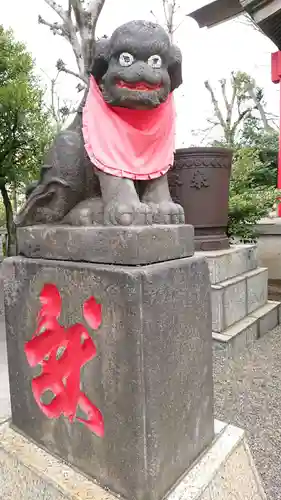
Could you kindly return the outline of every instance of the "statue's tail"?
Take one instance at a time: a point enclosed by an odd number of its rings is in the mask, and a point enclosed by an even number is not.
[[[28,196],[24,205],[15,218],[15,222],[16,226],[25,226],[39,224],[55,223],[61,221],[68,211],[73,207],[68,205],[70,198],[68,191],[70,191],[69,185],[61,179],[53,178],[46,183],[39,183],[31,185],[31,189],[26,193]]]

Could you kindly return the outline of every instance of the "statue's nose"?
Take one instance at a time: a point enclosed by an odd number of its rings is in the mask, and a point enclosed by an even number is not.
[[[132,80],[133,81],[145,81],[152,84],[156,84],[160,82],[161,78],[160,79],[159,73],[152,69],[146,62],[142,61],[137,61],[131,66],[130,71],[128,74],[128,79]]]

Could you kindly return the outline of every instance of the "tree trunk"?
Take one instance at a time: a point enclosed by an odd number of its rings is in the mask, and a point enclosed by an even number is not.
[[[17,187],[15,182],[13,183],[12,184],[12,192],[13,206],[13,210],[16,215],[17,211]]]
[[[60,17],[61,21],[52,23],[45,20],[40,15],[38,19],[39,23],[48,26],[53,33],[63,37],[71,44],[77,65],[78,69],[78,73],[68,69],[62,60],[57,61],[57,66],[58,70],[79,78],[87,85],[94,51],[96,25],[100,14],[106,1],[104,0],[93,0],[88,3],[88,7],[82,0],[68,0],[68,9],[66,10],[54,0],[44,0],[47,5],[52,8],[55,13]]]
[[[7,243],[6,256],[12,256],[17,254],[17,248],[16,227],[13,218],[13,212],[12,205],[7,192],[6,185],[4,184],[0,184],[0,188],[5,208],[6,216],[6,224],[8,237],[7,238]]]

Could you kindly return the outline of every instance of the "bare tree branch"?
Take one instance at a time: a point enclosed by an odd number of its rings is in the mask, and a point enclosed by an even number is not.
[[[71,16],[72,8],[71,4],[71,0],[68,0],[68,12],[67,14],[70,19]]]
[[[55,103],[55,89],[56,81],[59,73],[58,71],[56,78],[52,79],[51,80],[51,112],[54,120],[57,126],[57,129],[59,129],[59,119],[56,112],[56,108],[58,108],[59,100],[57,96],[57,106]]]
[[[220,125],[218,122],[217,123],[213,123],[211,127],[208,127],[204,129],[195,130],[191,130],[192,135],[198,136],[199,135],[201,136],[200,141],[199,143],[201,144],[205,143],[206,140],[211,133],[216,127]]]
[[[84,62],[80,43],[77,36],[77,30],[72,21],[71,16],[68,11],[64,11],[62,7],[58,5],[55,1],[51,0],[44,0],[61,18],[64,21],[62,34],[70,43],[73,49],[76,61],[79,71],[80,77],[83,81],[86,76]]]
[[[209,92],[211,97],[211,99],[215,114],[221,126],[225,129],[226,125],[225,121],[221,112],[219,106],[217,99],[216,100],[215,94],[208,80],[207,79],[204,83],[205,87]]]
[[[71,70],[67,68],[64,62],[60,59],[57,62],[56,66],[59,72],[63,72],[67,74],[71,75],[79,79],[80,79],[87,84],[88,80],[88,78],[87,77],[83,78],[81,78],[81,75],[76,72]]]
[[[58,4],[53,0],[44,0],[46,4],[56,12],[62,20],[62,23],[50,23],[39,16],[39,22],[49,27],[54,34],[58,34],[65,38],[72,46],[78,69],[78,73],[67,68],[64,66],[59,70],[75,76],[87,84],[95,41],[95,33],[97,21],[106,0],[92,0],[87,8],[81,0],[68,0],[68,9],[64,10],[62,6]]]
[[[82,5],[80,0],[69,0],[70,12],[72,7],[77,25],[77,26],[80,31],[83,25],[83,10]]]
[[[175,35],[174,34],[180,27],[183,23],[184,23],[185,19],[181,19],[183,20],[173,29],[173,33],[171,34]]]
[[[230,80],[232,89],[232,93],[228,97],[227,90],[227,83],[226,79],[219,80],[222,99],[217,98],[216,94],[209,82],[205,81],[205,86],[210,95],[214,111],[214,120],[207,120],[211,125],[215,125],[217,120],[223,132],[225,142],[231,146],[233,146],[238,133],[241,129],[242,123],[249,118],[257,120],[262,124],[265,131],[270,132],[276,129],[271,124],[263,102],[263,91],[256,84],[253,78],[246,73],[240,71],[236,72],[232,72]],[[252,112],[258,111],[260,116],[258,117]]]
[[[76,31],[70,18],[68,25],[69,29],[69,34],[68,38],[72,46],[76,61],[79,71],[80,77],[83,81],[86,76],[86,74],[85,61],[83,55],[82,48],[77,36]]]
[[[70,75],[75,76],[73,77],[77,78],[81,79],[81,77],[79,74],[73,71],[66,67],[65,67],[60,71]],[[87,85],[88,79],[88,78],[83,78],[85,79],[82,79]]]
[[[217,123],[215,124],[213,124],[212,127],[211,127],[207,130],[206,131],[206,132],[202,138],[200,142],[200,144],[203,144],[207,138],[208,138],[211,133],[216,127],[219,124]]]
[[[168,18],[167,5],[167,0],[162,0],[162,2],[164,13],[166,25],[168,24],[167,22]]]
[[[154,17],[154,19],[157,24],[160,24],[159,20],[155,14],[153,10],[150,10],[150,14]]]
[[[43,19],[41,15],[39,15],[38,18],[38,23],[44,25],[48,26],[53,33],[61,36],[66,37],[65,25],[57,22],[51,23]]]
[[[269,123],[266,114],[265,110],[262,104],[257,98],[257,96],[254,89],[254,85],[253,84],[249,84],[247,88],[247,91],[251,98],[255,104],[256,109],[258,110],[265,130],[268,131],[272,131],[273,129]]]
[[[45,3],[47,3],[61,18],[64,22],[66,20],[67,14],[64,10],[62,6],[58,5],[54,0],[45,0]]]
[[[88,9],[88,13],[91,15],[92,21],[92,34],[94,34],[97,22],[98,19],[103,7],[105,3],[105,0],[92,0],[89,5]]]
[[[265,37],[266,37],[265,33],[262,30],[254,21],[252,17],[247,13],[245,13],[240,17],[238,19],[238,23],[251,28],[257,32],[261,34]]]
[[[208,117],[206,121],[212,125],[217,126],[221,125],[220,124],[219,121],[215,121],[214,119],[209,118]]]
[[[171,41],[173,41],[173,35],[175,31],[174,20],[175,15],[177,8],[177,0],[162,0],[162,3],[165,17],[165,21],[167,28],[168,33],[170,37]]]
[[[229,104],[226,92],[226,79],[221,79],[223,80],[220,80],[221,89],[225,105],[227,113],[228,116],[230,113],[230,102]]]
[[[247,117],[247,115],[250,115],[254,109],[256,109],[255,105],[254,107],[252,107],[248,108],[239,114],[238,118],[234,123],[232,127],[233,134],[234,136],[237,129],[237,128],[242,121],[243,119]]]
[[[232,119],[232,115],[234,107],[235,101],[237,94],[237,86],[236,84],[234,72],[232,72],[231,75],[232,88],[233,88],[231,100],[230,106],[231,110],[231,117]]]

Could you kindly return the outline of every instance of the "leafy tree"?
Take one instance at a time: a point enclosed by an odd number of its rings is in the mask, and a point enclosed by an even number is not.
[[[253,174],[253,183],[256,185],[267,185],[276,187],[277,183],[278,158],[279,142],[279,136],[278,132],[274,130],[268,131],[264,130],[256,118],[251,117],[245,121],[243,129],[239,143],[239,147],[253,148],[258,154],[260,162],[259,166]]]
[[[263,217],[267,216],[274,204],[278,195],[277,189],[273,186],[256,182],[256,172],[262,170],[263,165],[260,159],[259,152],[253,148],[248,148],[244,147],[235,152],[230,185],[229,210],[228,237],[233,238],[237,238],[245,242],[253,241],[256,237],[254,229],[255,224]]]
[[[37,171],[46,147],[52,135],[52,129],[49,117],[43,103],[43,93],[34,74],[34,64],[24,45],[15,41],[12,31],[6,30],[0,25],[0,190],[5,208],[8,237],[7,254],[10,255],[16,252],[16,233],[13,218],[13,210],[11,198],[13,197],[16,205],[16,192],[21,193],[26,183],[36,177]]]
[[[217,100],[214,104],[215,94],[213,93],[213,102],[216,118],[213,123],[220,125],[223,132],[222,140],[213,142],[213,146],[229,147],[233,148],[235,153],[233,162],[232,175],[230,183],[229,214],[228,235],[232,238],[236,237],[245,242],[256,239],[254,228],[258,221],[272,210],[278,196],[277,185],[278,141],[278,132],[269,123],[263,100],[263,90],[253,86],[249,94],[248,75],[240,74],[236,89],[233,81],[231,102],[225,94],[225,106],[222,110]],[[222,94],[226,93],[225,81],[221,81]],[[261,113],[257,113],[258,109],[258,102],[261,107]]]

